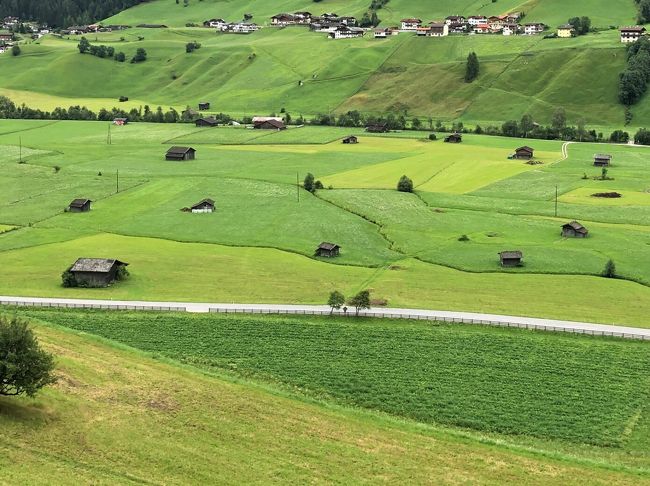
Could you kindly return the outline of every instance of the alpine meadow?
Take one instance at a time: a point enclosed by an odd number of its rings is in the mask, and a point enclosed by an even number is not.
[[[650,485],[650,99],[646,92],[650,77],[650,0],[64,0],[0,0],[0,429],[0,469],[7,484],[290,484],[555,484]]]

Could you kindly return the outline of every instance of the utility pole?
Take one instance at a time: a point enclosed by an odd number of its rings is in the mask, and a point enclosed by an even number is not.
[[[116,193],[119,193],[119,169],[117,169],[116,172]]]
[[[558,187],[556,184],[555,191],[555,217],[559,216],[558,215]]]

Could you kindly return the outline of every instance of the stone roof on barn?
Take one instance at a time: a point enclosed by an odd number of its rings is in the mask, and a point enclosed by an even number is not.
[[[112,269],[114,265],[127,266],[127,263],[114,259],[86,258],[79,258],[70,269],[71,272],[107,273]]]
[[[594,159],[605,160],[611,160],[612,158],[612,156],[608,154],[595,154],[594,157]]]
[[[583,225],[578,222],[575,220],[565,224],[561,227],[564,227],[562,228],[569,227],[573,228],[576,232],[581,233],[585,233],[585,235],[588,231]]]

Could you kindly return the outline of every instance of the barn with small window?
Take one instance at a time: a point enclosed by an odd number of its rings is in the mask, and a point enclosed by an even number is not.
[[[462,141],[462,135],[459,133],[453,133],[444,138],[444,142],[449,143],[461,143]]]
[[[207,198],[190,207],[191,213],[211,213],[215,211],[215,201],[211,199]]]
[[[528,146],[522,146],[524,147],[520,147],[515,150],[514,158],[516,159],[523,160],[530,160],[533,158],[534,154],[534,149]]]
[[[91,207],[91,200],[87,199],[74,199],[69,205],[69,212],[79,213],[82,212],[86,212],[90,211]]]
[[[589,232],[583,225],[576,221],[572,221],[567,223],[562,226],[562,236],[565,237],[579,238],[583,238],[587,237]]]
[[[520,251],[504,251],[499,253],[500,259],[500,263],[502,267],[515,267],[523,265],[523,253]]]
[[[339,256],[341,247],[338,245],[333,243],[323,242],[317,247],[315,254],[316,256],[330,258]]]
[[[165,156],[166,160],[173,161],[181,161],[194,160],[195,156],[196,150],[190,147],[185,147],[173,146],[167,151]]]
[[[69,271],[73,276],[78,286],[83,287],[106,287],[115,281],[118,277],[118,273],[121,267],[125,267],[129,264],[115,259],[91,258],[79,258],[72,266]]]
[[[611,165],[612,156],[608,154],[595,154],[594,157],[594,166],[599,167],[607,167]]]

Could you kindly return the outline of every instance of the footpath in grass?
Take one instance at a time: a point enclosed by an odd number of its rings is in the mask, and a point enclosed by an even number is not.
[[[310,396],[334,400],[339,403],[375,410],[427,423],[435,423],[487,432],[623,448],[629,439],[638,440],[649,420],[645,406],[650,398],[650,347],[645,343],[478,327],[332,318],[299,318],[260,316],[185,315],[86,311],[22,311],[32,317],[97,335],[206,369],[227,370],[239,376],[261,379]]]

